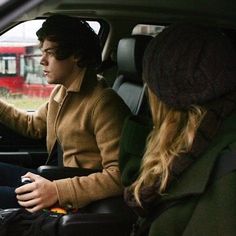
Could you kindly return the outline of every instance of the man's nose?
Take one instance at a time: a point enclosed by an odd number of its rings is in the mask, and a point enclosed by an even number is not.
[[[47,60],[45,56],[46,55],[42,55],[41,59],[40,60],[40,64],[44,66],[48,64]]]

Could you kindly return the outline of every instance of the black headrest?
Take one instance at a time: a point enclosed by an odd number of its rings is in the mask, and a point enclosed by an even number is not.
[[[152,36],[144,35],[134,35],[129,37],[121,39],[119,42],[117,52],[117,62],[119,74],[122,74],[127,76],[131,79],[136,79],[134,80],[140,79],[140,83],[141,81],[142,69],[142,61],[144,52],[146,47],[150,41],[153,37]]]

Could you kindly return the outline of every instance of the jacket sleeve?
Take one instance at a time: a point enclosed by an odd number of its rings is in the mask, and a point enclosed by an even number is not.
[[[95,103],[91,115],[91,122],[98,147],[100,151],[102,168],[103,168],[102,172],[92,174],[88,176],[81,177],[77,177],[70,179],[55,180],[59,197],[59,201],[60,205],[65,206],[71,205],[74,208],[79,208],[84,206],[93,201],[122,194],[123,190],[121,182],[118,160],[119,156],[119,142],[124,121],[126,116],[130,115],[130,111],[125,104],[117,94],[110,90],[107,90]],[[66,192],[70,192],[70,194],[65,194]]]
[[[12,105],[0,100],[0,122],[17,132],[25,136],[26,136],[38,139],[46,136],[46,125],[47,107],[47,103],[43,104],[37,111],[31,113],[20,109],[18,109]]]

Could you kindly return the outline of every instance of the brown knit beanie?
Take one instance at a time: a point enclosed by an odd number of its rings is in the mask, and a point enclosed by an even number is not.
[[[230,40],[220,31],[216,29],[201,26],[180,24],[170,26],[164,30],[151,41],[144,54],[143,69],[143,77],[148,86],[160,100],[171,107],[178,109],[185,109],[194,104],[202,105],[216,98],[236,90],[236,52]]]

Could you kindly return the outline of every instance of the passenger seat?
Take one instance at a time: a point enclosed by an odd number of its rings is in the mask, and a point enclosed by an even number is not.
[[[145,90],[144,85],[142,79],[142,61],[144,52],[146,47],[150,41],[154,37],[146,35],[134,35],[129,37],[121,39],[118,44],[117,53],[118,76],[114,83],[113,88],[121,97],[129,107],[134,115],[142,114],[143,113],[147,113],[148,105],[145,96]]]

